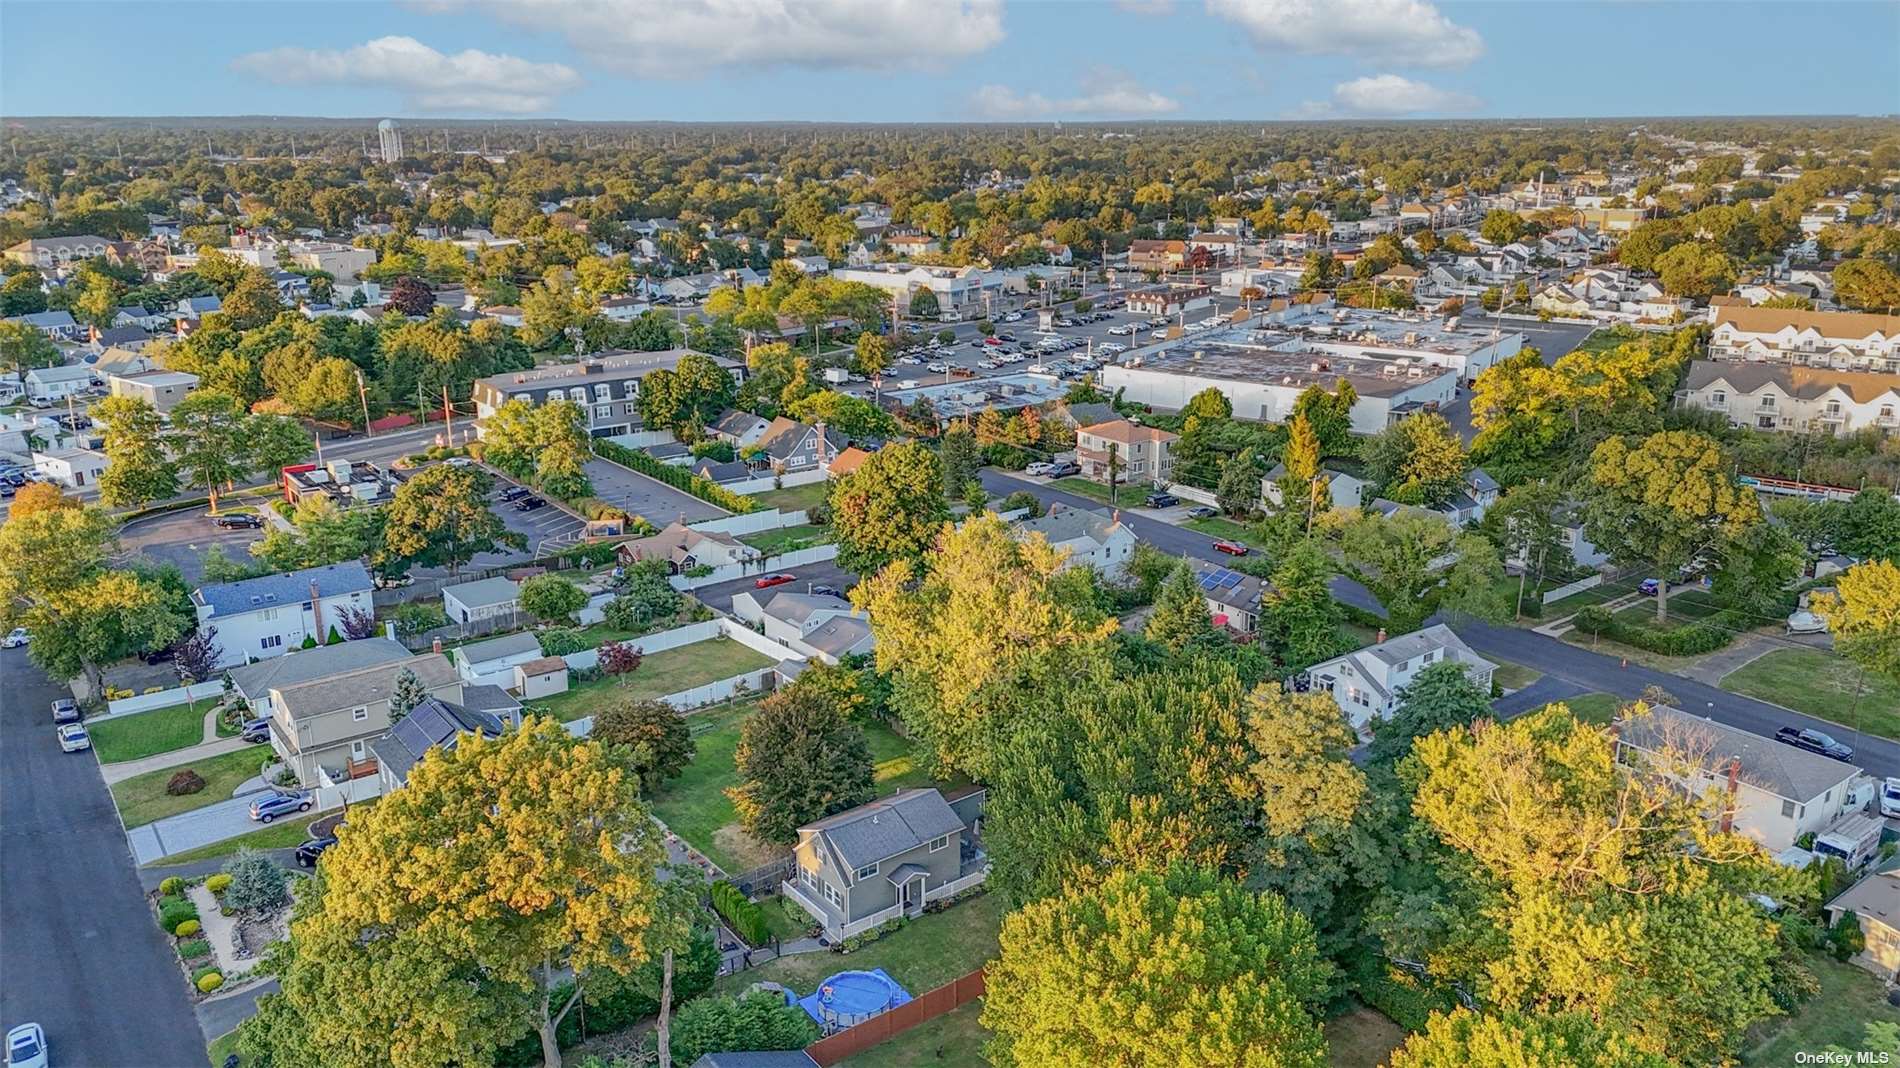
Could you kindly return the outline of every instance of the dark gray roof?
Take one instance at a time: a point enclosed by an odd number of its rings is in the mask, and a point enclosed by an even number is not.
[[[447,587],[441,591],[444,596],[452,596],[465,607],[471,608],[488,607],[518,600],[520,587],[518,583],[502,575]]]
[[[734,409],[724,412],[714,424],[712,429],[723,433],[739,436],[762,429],[769,424],[766,420],[752,413]]]
[[[1723,774],[1732,758],[1739,760],[1739,780],[1782,798],[1805,804],[1861,771],[1857,767],[1667,706],[1653,706],[1648,716],[1624,720],[1618,734],[1623,743],[1651,753],[1667,745],[1712,773]]]
[[[860,868],[895,856],[962,829],[962,822],[936,789],[908,789],[798,828],[801,834],[809,830],[822,836],[850,868]]]
[[[488,712],[472,709],[429,696],[386,733],[370,742],[380,767],[389,769],[400,781],[406,781],[409,770],[433,748],[453,749],[463,733],[480,732],[498,738],[505,728],[501,720]]]
[[[689,1068],[818,1068],[817,1063],[801,1049],[790,1051],[732,1052],[704,1053]]]
[[[1390,665],[1395,665],[1408,661],[1429,651],[1443,649],[1467,662],[1480,659],[1447,625],[1437,624],[1365,648],[1359,652],[1374,656]]]
[[[690,455],[690,449],[687,445],[677,442],[669,442],[647,446],[643,451],[655,459],[665,460],[670,458]]]
[[[1213,603],[1240,609],[1256,615],[1260,612],[1269,584],[1258,577],[1208,562],[1194,561],[1197,581],[1204,595]]]
[[[377,665],[293,685],[272,687],[283,706],[293,717],[322,714],[344,708],[374,704],[388,699],[394,691],[395,682],[401,672],[407,670],[415,674],[426,691],[451,685],[459,681],[456,671],[443,656],[425,652],[407,660]]]
[[[501,687],[489,684],[473,684],[463,686],[461,706],[470,710],[493,714],[501,718],[512,718],[522,707],[521,702]]]
[[[369,573],[360,560],[341,563],[227,583],[202,587],[193,592],[194,603],[212,607],[214,619],[293,603],[300,605],[310,598],[311,583],[315,582],[319,596],[327,598],[372,590],[373,586]]]
[[[468,663],[473,664],[496,660],[529,652],[540,655],[540,644],[532,633],[523,632],[461,646],[457,651]]]
[[[814,594],[792,591],[780,591],[773,595],[762,607],[765,612],[777,618],[802,625],[814,612],[829,609],[850,612],[850,603],[842,598],[827,594]]]
[[[8,320],[42,329],[76,326],[76,322],[68,312],[63,310],[51,310],[15,316]]]
[[[753,471],[742,462],[737,461],[727,462],[719,462],[702,458],[691,470],[717,483],[744,481],[753,477]]]
[[[142,306],[135,305],[119,306],[115,311],[115,315],[121,314],[133,318],[149,318],[152,313]]]
[[[1109,402],[1072,404],[1067,406],[1068,415],[1080,426],[1090,426],[1114,419],[1119,415]]]
[[[272,687],[279,688],[381,664],[404,660],[414,655],[398,641],[384,637],[377,637],[305,650],[297,650],[230,670],[229,674],[240,693],[248,699],[260,698]]]
[[[221,300],[215,296],[185,297],[181,303],[184,310],[192,314],[203,314],[220,311],[221,307]]]
[[[1474,467],[1466,474],[1465,482],[1478,492],[1497,492],[1501,487],[1482,467]]]
[[[809,646],[834,657],[842,657],[856,650],[873,636],[868,623],[862,619],[845,616],[836,616],[815,628],[802,639]]]
[[[130,342],[135,343],[152,339],[152,335],[141,327],[135,326],[127,326],[100,330],[94,340],[101,345],[116,345]]]

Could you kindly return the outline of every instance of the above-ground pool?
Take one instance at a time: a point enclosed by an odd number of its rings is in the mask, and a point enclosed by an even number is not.
[[[820,983],[817,991],[799,1001],[800,1006],[828,1033],[854,1025],[912,1000],[911,995],[882,969],[868,971],[848,971],[837,973]]]

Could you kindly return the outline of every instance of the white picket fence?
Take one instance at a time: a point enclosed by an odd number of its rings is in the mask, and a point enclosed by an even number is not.
[[[148,711],[194,700],[204,700],[220,697],[223,692],[222,679],[207,681],[109,701],[107,713],[93,718],[92,722]]]
[[[838,553],[837,544],[825,544],[774,556],[714,567],[710,573],[696,576],[674,575],[669,577],[670,584],[677,590],[691,590],[752,575],[769,574],[783,569],[835,559]]]
[[[1580,592],[1593,588],[1603,583],[1605,577],[1600,573],[1595,573],[1576,581],[1544,592],[1541,596],[1542,603],[1547,605]]]

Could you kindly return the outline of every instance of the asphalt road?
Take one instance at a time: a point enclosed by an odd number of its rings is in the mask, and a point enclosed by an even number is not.
[[[0,652],[0,681],[7,698],[0,702],[0,961],[0,1027],[34,1020],[45,1028],[52,1063],[98,1068],[203,1068],[206,1047],[186,994],[184,976],[143,894],[97,762],[86,753],[64,754],[55,742],[49,709],[52,699],[69,694],[27,661],[25,649]]]

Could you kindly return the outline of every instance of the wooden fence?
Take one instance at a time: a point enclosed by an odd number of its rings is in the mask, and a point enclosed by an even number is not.
[[[980,968],[915,998],[907,1003],[855,1026],[826,1037],[805,1048],[805,1052],[823,1068],[827,1068],[892,1038],[916,1026],[954,1010],[983,995],[985,990],[984,971]]]

